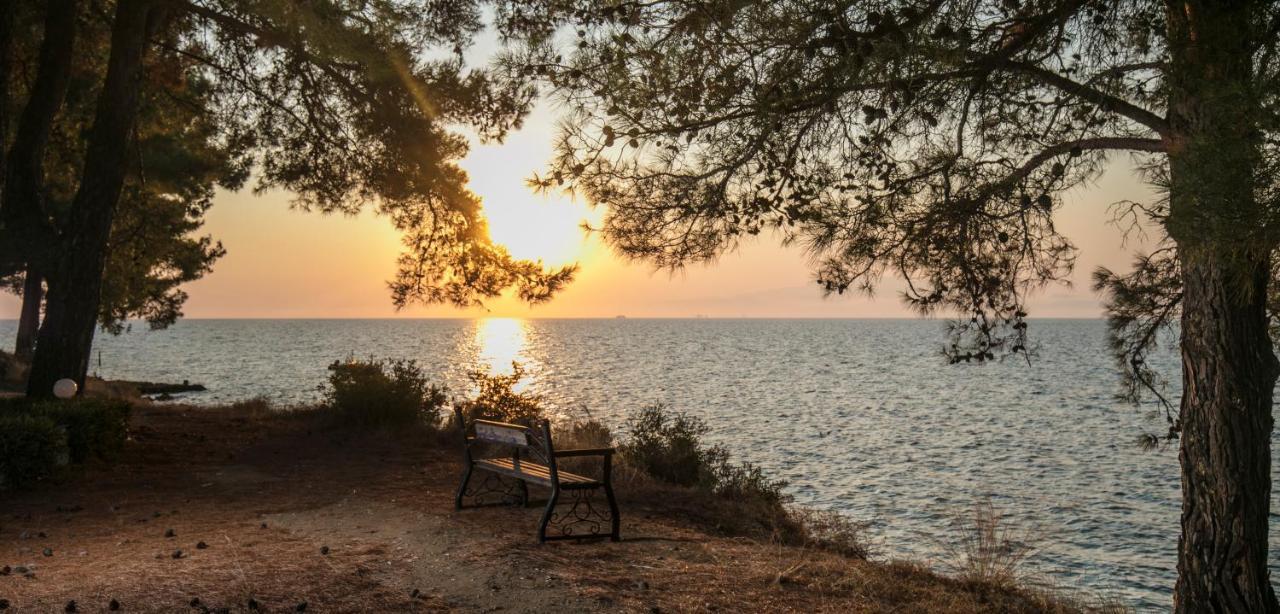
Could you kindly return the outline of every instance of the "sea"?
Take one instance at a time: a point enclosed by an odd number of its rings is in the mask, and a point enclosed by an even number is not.
[[[1180,482],[1176,447],[1145,451],[1136,442],[1143,433],[1163,433],[1167,428],[1159,405],[1118,401],[1120,381],[1101,320],[1032,320],[1029,331],[1034,351],[1028,362],[1019,356],[981,364],[948,365],[941,352],[946,337],[944,321],[913,319],[486,319],[282,320],[183,320],[167,330],[152,331],[140,322],[120,336],[98,334],[90,371],[108,379],[203,383],[209,391],[182,396],[193,403],[222,403],[262,397],[286,406],[321,400],[329,363],[350,358],[413,359],[458,398],[469,395],[469,371],[509,372],[514,361],[527,372],[521,388],[539,396],[559,420],[598,419],[624,433],[627,416],[654,402],[705,420],[709,440],[782,480],[798,504],[839,512],[868,525],[867,535],[879,557],[917,559],[945,571],[955,561],[955,540],[975,508],[989,505],[999,513],[1010,538],[1034,550],[1026,573],[1057,586],[1108,596],[1142,611],[1168,611],[1176,575]],[[1166,395],[1176,404],[1179,396],[1179,358],[1172,338],[1148,360],[1170,382]],[[15,323],[0,320],[0,342],[12,343]],[[1280,522],[1273,522],[1271,544],[1280,544]],[[1273,549],[1272,572],[1280,571],[1280,558]]]

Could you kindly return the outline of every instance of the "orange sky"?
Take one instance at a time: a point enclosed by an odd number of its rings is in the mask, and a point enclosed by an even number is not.
[[[874,299],[856,295],[822,300],[799,249],[784,249],[764,238],[710,266],[693,268],[675,275],[618,259],[595,237],[586,237],[577,225],[584,219],[596,221],[601,213],[569,198],[532,195],[523,181],[550,158],[555,111],[543,106],[503,145],[476,146],[463,164],[471,176],[473,189],[484,199],[494,237],[519,257],[542,258],[551,264],[581,263],[580,275],[568,290],[550,303],[533,308],[505,298],[480,309],[461,310],[448,306],[414,307],[397,312],[391,304],[385,282],[392,277],[399,248],[398,236],[387,220],[368,214],[353,218],[290,211],[287,194],[221,193],[209,213],[206,230],[222,241],[228,252],[210,276],[188,286],[187,317],[349,318],[514,316],[525,317],[695,317],[886,317],[910,315],[901,305],[891,279]],[[1127,267],[1134,245],[1122,246],[1122,232],[1109,224],[1108,204],[1123,199],[1148,199],[1147,190],[1128,173],[1124,158],[1119,158],[1114,171],[1105,175],[1095,187],[1070,193],[1059,219],[1060,229],[1081,248],[1072,287],[1050,287],[1031,304],[1033,317],[1095,317],[1101,312],[1096,297],[1089,288],[1089,275],[1096,266]],[[0,300],[0,319],[17,317],[17,299],[6,293]]]

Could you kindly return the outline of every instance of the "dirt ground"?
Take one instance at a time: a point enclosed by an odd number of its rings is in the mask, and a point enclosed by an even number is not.
[[[716,535],[654,498],[636,500],[621,483],[623,541],[535,543],[539,506],[453,510],[452,497],[462,467],[458,448],[428,437],[380,434],[354,435],[318,425],[312,417],[271,415],[249,408],[191,408],[154,405],[137,409],[131,443],[118,463],[0,501],[0,610],[11,612],[110,611],[114,602],[123,612],[433,612],[707,612],[941,612],[1036,611],[1040,608],[1023,599],[976,590],[908,565],[866,562],[757,540]]]

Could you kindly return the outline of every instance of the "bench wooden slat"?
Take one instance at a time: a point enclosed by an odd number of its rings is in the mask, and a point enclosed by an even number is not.
[[[534,481],[547,485],[551,484],[550,470],[547,466],[522,460],[518,470],[511,459],[483,459],[475,461],[475,465],[480,468],[529,481]],[[597,480],[571,473],[559,471],[557,475],[561,484],[594,484]]]

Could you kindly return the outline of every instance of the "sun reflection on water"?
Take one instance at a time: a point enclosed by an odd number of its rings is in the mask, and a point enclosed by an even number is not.
[[[525,321],[517,318],[487,318],[476,321],[475,338],[479,351],[478,362],[494,374],[512,374],[512,362],[526,363],[522,356],[527,342],[527,326]]]

